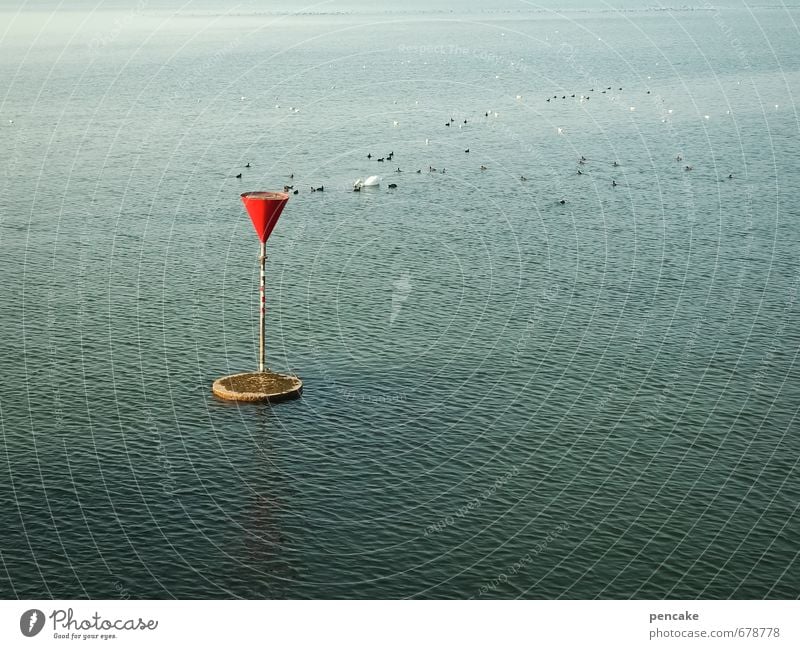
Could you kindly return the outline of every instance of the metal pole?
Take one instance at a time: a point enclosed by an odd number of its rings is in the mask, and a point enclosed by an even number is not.
[[[265,372],[265,263],[266,259],[265,242],[262,242],[260,248],[260,318],[259,333],[260,337],[259,346],[259,372]]]

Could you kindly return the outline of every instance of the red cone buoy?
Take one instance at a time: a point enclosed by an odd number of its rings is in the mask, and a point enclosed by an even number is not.
[[[241,199],[245,206],[258,236],[262,243],[266,242],[274,228],[289,198],[287,193],[279,192],[256,191],[241,193]]]
[[[275,401],[300,396],[302,389],[302,381],[296,376],[282,374],[268,370],[266,365],[265,334],[266,311],[265,282],[266,242],[274,228],[289,198],[288,193],[264,191],[242,192],[241,198],[260,240],[260,249],[259,264],[260,269],[259,288],[260,296],[258,372],[249,372],[222,377],[213,383],[211,392],[223,399],[242,401]]]

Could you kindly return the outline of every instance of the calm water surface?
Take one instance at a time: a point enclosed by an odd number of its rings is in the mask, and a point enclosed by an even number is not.
[[[799,10],[791,6],[749,8],[738,3],[656,11],[573,2],[542,6],[414,4],[391,10],[353,2],[310,6],[297,14],[281,6],[120,4],[55,11],[48,3],[0,5],[0,315],[3,380],[0,384],[0,596],[30,598],[429,597],[444,598],[752,598],[800,596],[798,289],[800,282],[800,149],[796,95],[800,87]],[[273,407],[219,403],[209,392],[215,377],[256,367],[257,241],[238,199],[240,191],[297,187],[268,246],[268,358],[273,369],[296,371],[306,383],[303,399]],[[381,174],[381,189],[351,193],[354,178]]]

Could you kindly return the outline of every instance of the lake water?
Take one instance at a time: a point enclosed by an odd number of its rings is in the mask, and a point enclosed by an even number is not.
[[[46,2],[0,4],[0,310],[3,379],[0,385],[0,596],[27,598],[471,598],[794,598],[800,595],[799,345],[800,185],[797,91],[800,86],[800,7],[729,2],[648,9],[575,1],[540,5],[422,2],[383,8],[364,1],[297,6],[245,3],[231,9],[204,3],[71,3],[69,11]],[[213,379],[256,368],[258,242],[238,198],[242,191],[280,188],[296,187],[267,248],[267,355],[271,368],[299,373],[306,385],[302,400],[271,406],[223,404],[210,394]],[[352,193],[352,181],[375,173],[383,177],[380,189]]]

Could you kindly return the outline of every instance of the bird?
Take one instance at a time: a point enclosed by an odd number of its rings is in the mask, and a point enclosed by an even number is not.
[[[378,158],[377,161],[380,162],[384,162],[384,158]]]
[[[299,190],[295,189],[293,192],[294,195],[297,195],[299,192]]]
[[[417,174],[421,173],[421,169],[418,169],[416,173],[419,173]]]
[[[443,168],[440,173],[444,174],[446,173],[446,169],[444,168]]]
[[[489,168],[484,165],[481,165],[480,168],[482,170],[486,170]]]
[[[612,166],[617,167],[619,166],[619,163],[616,161],[615,160],[612,164]]]
[[[367,158],[370,159],[372,158],[371,153],[368,153]]]
[[[361,186],[359,185],[355,185],[352,191],[355,192],[360,192],[361,190]]]
[[[402,171],[399,167],[396,169],[396,173],[401,173]]]
[[[583,175],[583,173],[579,168],[577,171],[578,176],[579,175]]]
[[[617,185],[616,181],[614,180],[612,180],[612,187],[616,187]]]
[[[292,186],[288,185],[284,185],[284,192],[287,192],[293,189],[294,189],[293,184]]]
[[[520,180],[522,181],[526,181],[527,179],[523,174],[521,177],[520,175]]]
[[[293,173],[288,176],[290,177],[288,178],[293,179],[294,176]]]
[[[466,124],[468,123],[467,119],[464,119],[463,123]]]
[[[251,166],[249,162],[245,165],[245,168],[250,168]]]
[[[733,179],[733,175],[732,173],[728,175],[728,179]]]
[[[682,161],[683,159],[681,155],[680,154],[675,157],[676,161]]]
[[[237,179],[241,179],[242,178],[242,174],[240,173],[235,176]]]
[[[465,153],[469,153],[470,151],[470,149],[466,149],[465,152]]]
[[[560,199],[558,202],[563,205],[564,204],[566,203],[566,200],[564,199]]]
[[[397,184],[393,183],[392,183],[388,185],[388,188],[391,189],[397,188]]]
[[[686,171],[689,171],[693,169],[694,168],[690,165],[686,165],[685,168]]]

